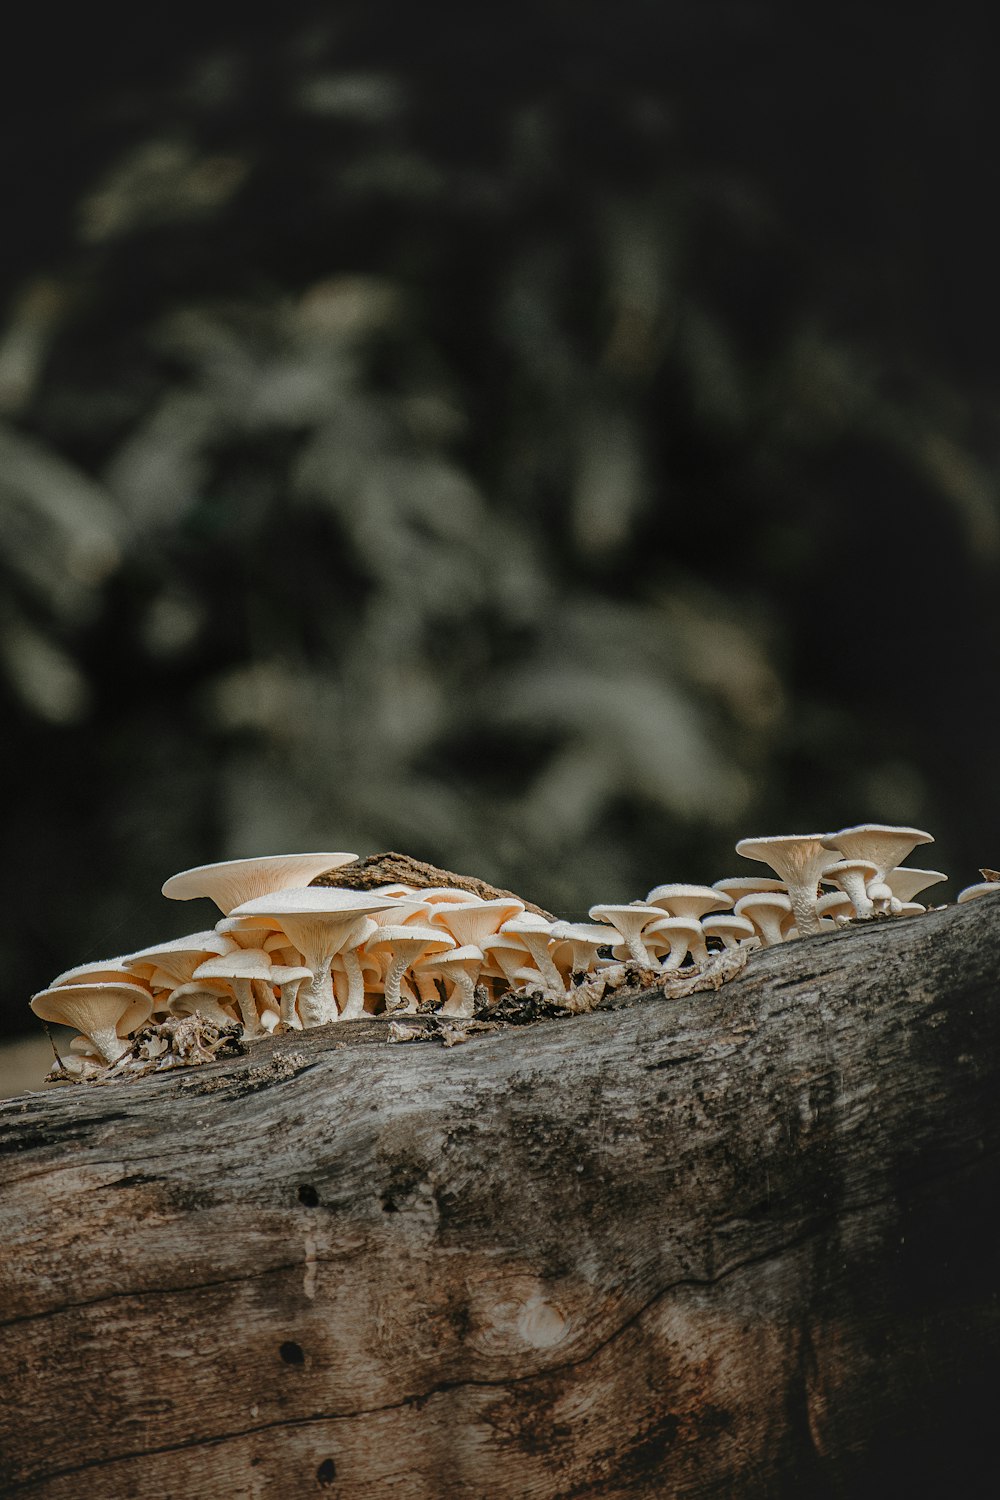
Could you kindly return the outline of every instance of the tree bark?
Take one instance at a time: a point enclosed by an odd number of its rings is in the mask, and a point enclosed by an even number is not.
[[[26,1096],[0,1107],[0,1488],[5,1495],[133,1497],[335,1496],[345,1500],[576,1500],[580,1497],[832,1497],[996,1494],[993,1418],[1000,1387],[1000,1275],[994,1226],[1000,1219],[1000,897],[906,919],[884,920],[759,953],[721,990],[668,1001],[655,992],[615,999],[618,1008],[476,1036],[463,1046],[388,1042],[385,1022],[333,1026],[253,1043],[243,1058],[128,1083]]]

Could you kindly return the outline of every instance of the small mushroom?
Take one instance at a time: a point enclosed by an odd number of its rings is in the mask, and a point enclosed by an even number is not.
[[[301,1029],[302,1023],[296,1009],[296,1000],[299,989],[312,978],[311,971],[306,966],[277,964],[272,961],[271,982],[278,990],[279,1008],[279,1019],[286,1025],[295,1029]]]
[[[823,928],[829,928],[849,922],[856,913],[855,900],[844,890],[838,889],[820,896],[817,902],[817,911]]]
[[[564,981],[551,956],[550,945],[552,940],[550,923],[544,918],[532,912],[525,911],[501,924],[500,935],[514,936],[520,939],[539,972],[545,986],[559,992],[565,989]]]
[[[783,942],[782,921],[792,915],[792,905],[789,893],[777,892],[750,893],[736,901],[734,910],[736,915],[748,918],[752,923],[765,947],[773,946]]]
[[[970,900],[1000,892],[1000,882],[985,881],[968,886],[957,894],[957,903],[964,903]]]
[[[838,851],[844,860],[869,860],[875,867],[874,881],[883,882],[890,870],[901,865],[916,846],[934,841],[930,834],[914,828],[862,823],[825,836],[822,841],[825,848]]]
[[[706,939],[717,938],[726,949],[736,948],[742,943],[757,945],[758,940],[756,930],[750,920],[733,912],[705,915],[701,923],[703,933]]]
[[[829,866],[823,876],[823,883],[836,885],[849,899],[854,914],[858,919],[865,920],[873,915],[874,905],[866,886],[878,876],[877,866],[868,860],[858,859],[840,860]]]
[[[736,852],[742,856],[769,864],[786,887],[799,935],[811,935],[821,930],[816,912],[818,884],[825,871],[835,860],[824,840],[828,836],[821,834],[809,834],[743,839],[736,846]],[[738,901],[735,909],[740,913],[741,907]]]
[[[87,1037],[108,1064],[114,1063],[126,1050],[125,1036],[148,1019],[152,1008],[150,994],[140,986],[130,983],[99,982],[76,984],[66,984],[43,990],[32,997],[30,1007],[41,1019],[52,1023],[72,1026]]]
[[[604,923],[573,923],[565,921],[556,921],[551,928],[551,938],[555,945],[551,958],[562,974],[587,973],[593,968],[601,948],[611,946],[614,938]]]
[[[221,1025],[233,1023],[237,1018],[237,1008],[233,990],[223,981],[205,979],[191,981],[175,989],[170,996],[168,1007],[169,1014],[181,1018],[197,1013],[205,1019]]]
[[[104,982],[142,984],[142,980],[123,966],[131,955],[122,955],[114,958],[98,960],[80,964],[64,971],[54,979],[50,981],[49,988],[79,983],[99,983]]]
[[[658,964],[652,959],[641,939],[642,929],[651,922],[662,918],[664,908],[649,904],[636,902],[629,904],[615,904],[597,905],[590,908],[589,914],[592,919],[609,923],[619,935],[632,960],[646,968],[657,968]]]
[[[445,902],[429,907],[431,922],[444,928],[452,935],[458,945],[470,945],[481,947],[484,940],[496,934],[504,923],[521,914],[525,908],[521,902],[511,899],[475,900],[460,902]]]
[[[347,991],[342,1003],[338,1005],[340,1020],[360,1019],[365,1016],[365,979],[359,951],[377,931],[377,925],[371,917],[365,917],[354,926],[334,956],[334,964],[343,970],[347,980]]]
[[[434,926],[399,925],[378,927],[367,943],[368,951],[391,955],[384,981],[384,1007],[388,1014],[404,1008],[405,1003],[401,993],[401,981],[406,971],[425,957],[441,955],[457,947],[455,938],[448,932]]]
[[[148,981],[155,972],[169,976],[172,988],[190,981],[199,965],[209,956],[223,956],[237,946],[231,936],[212,930],[205,930],[155,944],[129,954],[124,960],[129,972]]]
[[[689,954],[696,965],[701,966],[707,961],[707,948],[700,920],[689,916],[665,916],[650,923],[643,932],[643,943],[655,950],[668,949],[668,955],[661,965],[658,960],[651,967],[661,967],[665,973],[679,969]]]
[[[734,903],[745,895],[765,892],[786,892],[786,887],[783,881],[762,876],[743,876],[739,877],[729,877],[713,882],[713,888],[732,897]]]
[[[733,905],[733,898],[717,886],[706,886],[690,884],[665,884],[653,888],[646,896],[646,903],[660,907],[670,915],[677,917],[688,917],[698,921],[707,913],[720,911]]]
[[[195,980],[220,980],[231,984],[243,1023],[245,1034],[249,1037],[259,1035],[262,1029],[260,1015],[261,1008],[272,1008],[265,999],[263,1005],[259,1008],[255,983],[270,984],[272,969],[270,958],[262,949],[237,949],[226,954],[209,958],[196,968],[192,977]],[[268,991],[272,1001],[274,996]]]
[[[474,945],[465,945],[439,955],[427,961],[427,966],[432,967],[435,973],[454,985],[451,992],[437,1013],[451,1017],[472,1018],[475,1008],[475,983],[484,959],[482,951]]]
[[[892,869],[886,873],[883,883],[890,888],[892,896],[905,905],[914,902],[916,896],[933,885],[945,881],[948,877],[942,872],[903,866]]]

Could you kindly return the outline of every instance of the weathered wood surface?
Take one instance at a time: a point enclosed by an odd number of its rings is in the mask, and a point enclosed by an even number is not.
[[[0,1489],[4,1495],[127,1497],[336,1496],[343,1500],[576,1500],[581,1497],[995,1496],[994,1410],[1000,1389],[1000,1178],[1000,897],[796,943],[755,956],[743,974],[717,992],[507,1030],[456,1046],[386,1043],[378,1022],[259,1042],[242,1060],[124,1085],[27,1096],[0,1108],[0,1455]]]

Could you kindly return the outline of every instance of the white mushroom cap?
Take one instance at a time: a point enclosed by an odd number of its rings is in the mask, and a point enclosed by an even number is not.
[[[184,983],[191,979],[196,968],[209,955],[224,955],[236,945],[231,937],[210,929],[168,940],[131,953],[125,960],[129,972],[147,977],[157,970],[172,976],[174,984]]]
[[[750,918],[765,947],[783,942],[782,920],[792,914],[791,896],[782,892],[757,892],[740,898],[735,905],[735,914]]]
[[[647,904],[659,906],[670,915],[678,917],[689,917],[698,920],[709,912],[722,910],[733,905],[733,898],[716,887],[693,884],[665,884],[653,888],[645,898]]]
[[[500,932],[486,938],[480,946],[485,955],[486,961],[484,971],[505,978],[510,985],[515,983],[514,976],[521,968],[530,964],[530,956],[522,939],[515,934]],[[536,968],[534,975],[536,980],[541,977]]]
[[[429,887],[418,889],[421,901],[437,904],[450,902],[461,903],[466,903],[480,899],[473,893],[467,890],[450,887]]]
[[[703,918],[701,924],[705,938],[718,937],[726,948],[738,946],[741,941],[756,940],[756,930],[750,920],[733,912],[709,915]]]
[[[192,978],[225,980],[242,979],[270,979],[272,967],[269,955],[261,949],[247,949],[237,948],[223,955],[213,955],[195,968]]]
[[[745,895],[766,892],[787,892],[784,882],[777,879],[761,876],[747,876],[743,877],[726,877],[713,883],[713,888],[733,897],[734,902]]]
[[[416,896],[396,896],[383,890],[369,893],[386,897],[393,903],[384,909],[371,914],[371,919],[378,925],[388,924],[393,925],[414,921],[419,923],[423,921],[432,909],[431,905]]]
[[[304,886],[320,875],[354,862],[358,858],[353,852],[285,854],[224,861],[192,868],[171,876],[162,887],[163,894],[173,899],[186,900],[204,896],[212,899],[225,915],[249,900],[291,887]]]
[[[736,852],[744,857],[768,863],[786,886],[799,933],[805,935],[820,931],[816,907],[818,884],[825,870],[835,862],[823,834],[773,836],[741,840],[736,846]],[[742,910],[737,902],[736,911]]]
[[[438,903],[430,908],[432,923],[439,924],[455,938],[458,944],[481,946],[485,939],[496,934],[501,926],[524,911],[523,904],[515,899],[501,899]]]
[[[458,947],[455,937],[442,928],[435,925],[398,924],[378,926],[366,942],[366,949],[370,954],[382,950],[398,950],[404,947],[418,955],[422,953],[443,953]]]
[[[905,905],[914,901],[916,896],[933,885],[945,881],[948,877],[942,872],[902,866],[888,871],[884,877],[884,884],[888,886],[895,898]]]
[[[957,897],[957,902],[961,903],[994,893],[1000,893],[1000,882],[990,881],[985,881],[967,887],[960,892]]]
[[[152,1008],[151,998],[146,990],[135,984],[106,982],[90,984],[70,984],[52,987],[33,996],[29,1006],[44,1021],[72,1026],[90,1038],[107,1062],[112,1063],[126,1050],[121,1038],[148,1019]]]
[[[139,979],[123,966],[131,955],[122,955],[111,959],[98,960],[80,964],[64,971],[50,982],[49,989],[73,983],[98,983],[107,982],[142,983]]]
[[[916,846],[934,841],[931,835],[919,829],[888,825],[865,824],[853,826],[825,836],[823,840],[825,848],[838,850],[846,860],[863,859],[871,861],[876,867],[875,880],[882,882],[889,871],[901,864]]]

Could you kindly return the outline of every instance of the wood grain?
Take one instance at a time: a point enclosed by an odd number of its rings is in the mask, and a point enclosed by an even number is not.
[[[575,1500],[579,1497],[982,1495],[981,1461],[992,1458],[992,1415],[1000,1388],[1000,1274],[994,1224],[1000,1221],[1000,899],[796,942],[758,955],[732,983],[679,1001],[633,995],[621,1008],[482,1035],[461,1046],[387,1042],[384,1022],[356,1023],[255,1043],[241,1060],[120,1085],[24,1096],[0,1106],[0,1490],[6,1495],[184,1498],[331,1494],[342,1500]]]

